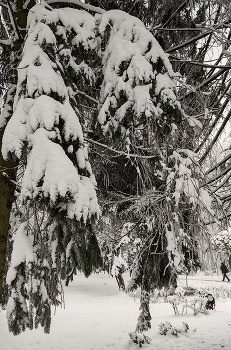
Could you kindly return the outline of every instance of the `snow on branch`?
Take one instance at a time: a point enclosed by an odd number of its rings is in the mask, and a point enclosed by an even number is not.
[[[10,39],[0,39],[0,45],[10,46],[12,42],[12,40]]]
[[[180,106],[176,98],[175,89],[174,74],[170,63],[167,56],[151,33],[147,30],[141,21],[136,18],[117,10],[112,10],[102,15],[98,25],[98,30],[103,39],[102,44],[103,80],[100,99],[100,107],[98,119],[98,127],[105,137],[111,138],[116,134],[125,136],[129,129],[132,125],[137,127],[140,124],[151,123],[156,124],[156,128],[161,130],[165,127],[169,129],[172,122],[178,123],[181,119]]]
[[[88,12],[71,9],[48,10],[40,5],[36,5],[28,15],[28,37],[25,43],[22,60],[18,68],[18,82],[16,94],[14,101],[14,112],[6,127],[3,138],[2,153],[5,159],[10,156],[16,157],[26,163],[26,169],[22,180],[21,201],[45,201],[50,208],[54,208],[61,202],[58,210],[63,212],[71,219],[76,218],[85,222],[93,216],[98,215],[99,211],[95,189],[96,183],[88,158],[88,152],[84,141],[82,128],[78,116],[78,110],[74,109],[66,82],[63,74],[64,66],[56,61],[64,46],[72,45],[77,47],[81,44],[87,50],[95,47],[93,30],[94,26],[94,19]],[[90,82],[94,80],[93,74],[83,61],[79,66],[72,60],[75,72],[81,69]],[[77,34],[67,43],[66,31],[72,31]]]
[[[201,171],[199,165],[197,161],[195,161],[196,154],[191,151],[182,149],[183,150],[179,150],[173,151],[173,154],[169,158],[174,164],[172,169],[169,173],[167,179],[167,191],[170,197],[174,200],[176,207],[178,207],[183,194],[190,205],[191,204],[193,209],[200,207],[202,212],[206,212],[213,216],[214,214],[212,207],[212,202],[208,192],[202,187],[198,178],[198,175]]]

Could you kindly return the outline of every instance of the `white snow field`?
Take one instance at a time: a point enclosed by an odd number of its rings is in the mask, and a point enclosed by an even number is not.
[[[126,294],[119,290],[115,279],[104,273],[94,274],[87,279],[79,273],[65,290],[65,308],[57,308],[52,318],[51,331],[49,335],[43,333],[42,327],[32,331],[28,330],[20,335],[15,337],[8,332],[5,310],[0,310],[0,350],[133,350],[140,348],[130,340],[128,333],[135,331],[136,321],[139,314],[139,290],[135,299],[133,293]],[[162,297],[157,303],[151,303],[152,328],[145,334],[151,338],[151,344],[146,344],[142,347],[151,350],[208,350],[231,349],[231,283],[221,281],[221,276],[206,276],[197,274],[188,278],[188,286],[200,288],[204,287],[208,290],[226,291],[216,299],[216,311],[210,311],[208,315],[200,313],[195,316],[193,314],[175,315],[173,308],[170,303],[164,303]],[[168,321],[174,326],[182,330],[177,337],[171,334],[163,335],[159,333],[159,323]],[[178,286],[185,286],[185,278],[182,274],[178,280]],[[181,322],[187,322],[189,326],[189,331],[185,333]],[[127,281],[129,276],[124,276]]]

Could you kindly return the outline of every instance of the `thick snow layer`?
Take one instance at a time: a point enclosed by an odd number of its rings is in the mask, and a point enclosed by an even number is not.
[[[73,40],[73,44],[77,44],[81,42],[85,48],[95,48],[96,43],[95,43],[93,30],[95,26],[95,20],[93,16],[89,13],[85,11],[74,9],[68,8],[58,9],[50,11],[39,5],[33,6],[33,12],[31,11],[28,16],[28,26],[30,26],[29,33],[34,31],[38,21],[42,21],[48,24],[51,22],[58,23],[66,27],[69,31],[74,30],[74,32],[78,33]],[[46,37],[49,29],[47,28],[46,33]],[[65,35],[64,31],[62,35]]]
[[[42,47],[48,45],[54,57],[57,49],[56,37],[48,24],[59,22],[60,27],[65,26],[67,31],[74,31],[76,34],[71,43],[77,46],[81,43],[86,49],[92,49],[95,44],[94,34],[95,20],[89,13],[71,9],[61,9],[50,11],[37,4],[30,13],[28,19],[28,36],[24,47],[22,60],[18,69],[19,73],[16,97],[14,101],[14,112],[5,130],[3,139],[2,152],[4,159],[13,154],[20,159],[27,148],[27,164],[22,181],[21,200],[44,198],[48,198],[51,206],[55,206],[61,196],[60,210],[66,210],[69,218],[83,219],[85,221],[93,215],[98,215],[99,211],[95,190],[96,182],[88,158],[87,150],[84,144],[83,132],[78,117],[69,100],[68,91],[60,72],[57,68],[58,62],[54,62]],[[84,62],[77,66],[73,61],[76,70],[80,69],[93,80],[92,71],[88,69]],[[89,177],[79,175],[76,163],[89,175]],[[73,163],[74,154],[69,158],[65,152],[66,143],[68,153],[75,153],[76,159]],[[58,100],[52,96],[59,96]],[[74,146],[79,148],[74,150]]]
[[[117,10],[113,10],[105,13],[100,17],[100,23],[98,29],[103,37],[108,35],[108,29],[110,26],[110,37],[102,57],[104,79],[102,84],[100,104],[100,110],[98,119],[104,133],[108,132],[110,127],[117,128],[130,109],[134,114],[134,119],[144,114],[148,117],[153,115],[157,118],[162,118],[163,111],[153,97],[152,89],[155,85],[155,96],[160,96],[163,103],[167,103],[174,108],[180,108],[179,103],[176,101],[174,75],[172,68],[167,56],[158,43],[140,20],[121,11]],[[158,60],[163,63],[163,69],[159,74],[153,66],[157,65]],[[109,119],[111,108],[115,109],[115,116]],[[122,105],[117,107],[122,96],[123,101]]]
[[[22,199],[27,198],[36,198],[41,190],[45,198],[46,197],[50,197],[51,202],[56,202],[58,194],[64,197],[70,192],[73,197],[78,191],[79,176],[77,170],[73,165],[70,159],[66,156],[64,151],[61,146],[55,143],[50,140],[52,132],[48,132],[42,128],[39,128],[31,137],[33,146],[32,150],[28,158],[28,162],[22,182],[22,190],[21,195]],[[37,185],[42,181],[41,188]]]
[[[11,264],[8,271],[6,280],[7,284],[11,284],[11,282],[15,279],[16,275],[16,271],[15,267],[17,267],[20,263],[24,262],[27,264],[34,262],[36,258],[33,249],[33,237],[29,235],[27,235],[27,223],[25,222],[20,225],[20,226],[15,235],[14,240],[14,245],[11,260]]]
[[[134,331],[139,313],[139,300],[140,294],[138,290],[135,300],[133,293],[126,294],[118,290],[116,280],[105,274],[101,273],[92,275],[87,280],[81,273],[74,277],[74,281],[68,287],[64,287],[65,291],[65,309],[58,308],[52,318],[51,333],[46,336],[41,328],[32,331],[28,330],[24,333],[15,337],[8,332],[5,311],[0,310],[0,350],[7,350],[81,350],[136,350],[140,348],[129,339],[128,333]],[[211,311],[209,315],[199,314],[195,316],[191,315],[175,315],[171,305],[162,301],[158,303],[151,303],[152,327],[147,334],[152,340],[151,344],[144,347],[150,350],[217,350],[221,349],[230,350],[231,312],[231,299],[219,298],[216,301],[216,311]],[[231,289],[231,285],[227,282],[221,282],[221,276],[204,276],[198,274],[192,277],[188,277],[188,286],[203,286],[211,290],[215,286]],[[182,322],[187,322],[189,326],[189,331],[180,333],[177,337],[169,334],[165,336],[159,334],[159,323],[168,321],[175,327],[183,329]],[[185,276],[179,276],[178,287],[185,285]],[[125,276],[126,281],[130,276]]]

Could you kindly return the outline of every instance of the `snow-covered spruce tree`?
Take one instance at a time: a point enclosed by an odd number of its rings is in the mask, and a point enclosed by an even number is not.
[[[133,290],[140,286],[142,291],[140,311],[136,331],[141,332],[147,331],[151,324],[151,317],[149,309],[150,294],[153,289],[176,284],[176,270],[184,260],[184,256],[179,254],[182,250],[182,244],[190,246],[196,224],[198,228],[203,223],[202,211],[211,208],[207,192],[200,188],[199,180],[201,176],[200,170],[193,153],[178,147],[184,145],[184,140],[187,136],[179,126],[182,120],[181,110],[176,98],[173,72],[167,57],[151,34],[147,31],[139,20],[117,11],[110,11],[102,16],[108,20],[99,24],[99,30],[104,36],[106,43],[102,49],[103,71],[104,78],[101,91],[100,108],[96,125],[96,132],[107,142],[114,144],[120,140],[120,150],[126,153],[128,159],[135,159],[137,174],[141,178],[142,185],[137,194],[136,203],[126,210],[132,212],[140,222],[139,228],[145,232],[146,240],[137,257],[128,289]],[[115,47],[118,54],[113,56]],[[139,148],[143,152],[138,154]],[[148,180],[144,177],[148,173]]]
[[[78,116],[78,109],[75,98],[75,89],[93,83],[94,75],[90,67],[83,61],[83,56],[88,58],[92,50],[97,49],[93,30],[95,25],[94,18],[86,12],[75,10],[75,17],[70,9],[56,10],[46,9],[40,5],[36,5],[28,16],[28,35],[24,47],[21,62],[18,68],[18,81],[16,95],[14,99],[14,112],[6,127],[3,138],[2,154],[4,158],[17,158],[25,169],[21,180],[21,190],[19,199],[24,206],[21,224],[15,235],[11,263],[7,276],[7,282],[11,293],[7,306],[7,313],[9,328],[14,334],[18,334],[27,327],[32,328],[42,324],[46,333],[50,330],[51,305],[57,305],[60,292],[59,283],[60,277],[64,279],[73,266],[78,266],[87,276],[91,273],[92,265],[97,267],[101,262],[100,253],[92,225],[92,221],[98,216],[99,212],[95,189],[96,184],[88,158],[87,147],[84,142],[83,131]],[[66,69],[76,78],[72,81],[69,75],[64,73]]]

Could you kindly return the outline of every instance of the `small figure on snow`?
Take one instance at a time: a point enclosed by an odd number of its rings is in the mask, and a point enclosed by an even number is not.
[[[211,310],[215,310],[215,300],[211,293],[208,293],[206,296],[208,300],[207,299],[206,305],[206,309]]]
[[[223,261],[221,264],[220,270],[221,269],[223,276],[223,282],[225,278],[227,278],[229,283],[230,279],[229,278],[226,274],[229,272],[227,267],[224,263]]]

